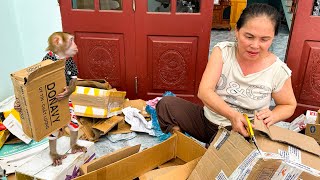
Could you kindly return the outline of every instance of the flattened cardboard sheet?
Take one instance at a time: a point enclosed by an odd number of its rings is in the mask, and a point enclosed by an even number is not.
[[[256,131],[257,130],[266,133],[270,138],[272,140],[280,142],[283,142],[299,148],[311,153],[315,154],[319,156],[320,156],[320,147],[314,139],[308,136],[286,129],[273,125],[268,128],[262,121],[257,120],[256,119],[254,123]]]

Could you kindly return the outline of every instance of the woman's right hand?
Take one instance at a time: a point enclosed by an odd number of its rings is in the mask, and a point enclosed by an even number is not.
[[[248,125],[246,120],[244,116],[239,112],[235,112],[233,116],[230,120],[231,120],[232,128],[232,130],[239,133],[245,137],[248,137],[249,135],[246,129],[246,128]]]
[[[21,108],[19,100],[18,101],[17,97],[14,103],[14,109],[19,112],[21,111]]]

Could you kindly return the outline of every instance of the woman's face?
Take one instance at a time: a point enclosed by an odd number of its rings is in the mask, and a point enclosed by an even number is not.
[[[259,17],[250,18],[240,29],[236,29],[235,32],[236,37],[238,41],[238,53],[239,57],[245,60],[261,60],[265,57],[267,56],[268,50],[271,45],[274,38],[275,29],[274,25],[270,19],[266,16],[257,16]]]

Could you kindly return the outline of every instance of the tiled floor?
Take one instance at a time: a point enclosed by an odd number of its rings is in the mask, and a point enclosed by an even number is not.
[[[159,143],[158,139],[155,137],[149,136],[148,134],[144,133],[136,133],[136,137],[132,139],[128,140],[124,140],[114,143],[113,143],[105,136],[101,137],[98,142],[95,143],[97,157],[99,157],[103,155],[108,154],[114,151],[127,146],[132,146],[137,144],[141,144],[141,146],[140,150],[142,150],[146,148],[151,147]],[[281,60],[284,60],[286,51],[288,38],[289,34],[289,31],[286,25],[281,25],[280,28],[278,35],[275,38],[271,48],[270,49],[273,53],[277,55]],[[211,33],[210,54],[211,52],[212,47],[218,42],[225,41],[234,41],[234,31],[212,30]]]

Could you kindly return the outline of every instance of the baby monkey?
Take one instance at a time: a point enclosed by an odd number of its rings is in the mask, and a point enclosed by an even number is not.
[[[64,91],[56,96],[57,101],[67,98],[75,91],[77,79],[78,71],[77,67],[73,60],[73,57],[78,51],[77,45],[74,41],[74,35],[64,32],[55,32],[49,36],[48,41],[48,45],[47,49],[48,52],[42,60],[47,60],[49,59],[54,61],[58,61],[66,58],[65,69],[65,73],[67,85],[64,89]],[[70,144],[72,149],[71,151],[72,153],[83,152],[87,151],[86,147],[81,146],[77,144],[79,126],[76,115],[75,116],[72,103],[69,98],[69,107],[71,119],[68,125],[70,132]],[[66,155],[61,155],[57,153],[56,141],[59,135],[59,130],[48,136],[49,141],[50,155],[53,160],[53,166],[61,165],[64,158],[66,158]],[[15,100],[14,108],[18,111],[22,110],[21,109],[18,99]]]

